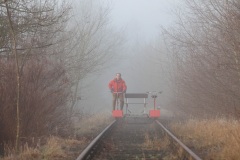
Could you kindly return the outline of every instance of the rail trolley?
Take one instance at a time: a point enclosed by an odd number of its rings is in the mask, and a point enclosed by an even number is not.
[[[125,113],[122,112],[124,111],[120,109],[119,104],[119,99],[117,95],[117,104],[116,108],[118,109],[112,111],[112,116],[115,118],[119,118],[135,116],[136,115],[133,115],[129,108],[129,105],[134,104],[142,104],[143,106],[143,111],[140,113],[143,113],[137,116],[147,116],[151,118],[159,118],[160,116],[160,109],[157,109],[156,106],[156,98],[159,96],[157,95],[162,93],[163,92],[150,91],[152,92],[140,93],[126,93],[124,94],[125,100],[126,109]],[[149,111],[147,114],[146,109],[147,104],[146,100],[150,94],[151,98],[153,98],[154,102],[154,104],[153,109],[149,110]],[[141,99],[144,101],[142,102],[129,102],[129,99]],[[116,92],[118,94],[122,92]]]

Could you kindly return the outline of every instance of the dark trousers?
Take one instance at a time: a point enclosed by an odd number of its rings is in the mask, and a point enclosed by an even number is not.
[[[123,110],[124,100],[124,98],[123,93],[117,93],[119,94],[116,93],[111,94],[113,95],[113,100],[112,104],[113,106],[113,110],[117,109],[116,108],[116,102],[118,98],[120,101],[120,109]]]

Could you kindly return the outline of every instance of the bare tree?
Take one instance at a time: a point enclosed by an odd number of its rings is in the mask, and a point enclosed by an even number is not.
[[[82,0],[78,2],[80,6],[77,7],[76,15],[73,16],[73,24],[74,24],[69,33],[72,37],[70,43],[66,47],[66,54],[63,55],[63,59],[69,71],[69,74],[71,78],[73,94],[71,103],[70,107],[73,112],[73,110],[77,101],[79,89],[79,84],[82,79],[87,77],[89,74],[99,72],[103,70],[107,66],[106,63],[110,61],[114,55],[116,56],[117,51],[120,47],[123,41],[119,33],[114,32],[110,27],[108,18],[109,14],[109,7],[104,7],[91,0],[87,1]]]
[[[9,9],[8,3],[5,0],[5,2],[7,13],[8,20],[10,29],[9,28],[11,35],[11,44],[12,54],[14,55],[15,59],[16,76],[17,82],[17,86],[16,91],[17,95],[16,100],[16,122],[17,125],[16,130],[16,140],[15,147],[18,151],[19,134],[20,128],[20,119],[19,106],[20,90],[20,81],[19,64],[17,50],[17,46],[16,35],[14,31],[12,20],[12,18]]]
[[[0,143],[4,142],[16,142],[15,146],[18,148],[19,144],[23,138],[27,139],[32,136],[38,136],[54,134],[58,134],[65,135],[71,132],[70,116],[71,116],[78,97],[78,86],[82,79],[92,73],[99,72],[106,67],[106,63],[116,53],[118,48],[122,41],[119,35],[112,30],[108,24],[108,14],[109,10],[94,5],[94,1],[87,1],[81,4],[80,13],[80,17],[73,16],[69,19],[70,7],[66,3],[53,0],[36,1],[32,0],[28,1],[19,1],[6,1],[0,2],[0,33],[5,33],[0,35],[0,129]],[[13,115],[16,119],[12,119]]]
[[[177,28],[172,30],[165,30],[168,39],[168,43],[172,46],[173,55],[173,59],[176,65],[175,80],[175,85],[177,92],[177,104],[186,110],[196,114],[201,113],[210,115],[219,114],[239,116],[239,107],[238,109],[240,91],[239,84],[239,52],[240,32],[239,27],[240,23],[239,18],[240,13],[239,8],[240,3],[234,0],[226,1],[208,0],[210,1],[186,0],[186,4],[188,8],[184,14],[180,15],[177,24]]]
[[[24,66],[31,55],[40,55],[44,56],[46,53],[50,54],[54,50],[48,46],[56,44],[59,39],[57,35],[58,34],[63,31],[64,23],[66,19],[68,8],[59,8],[59,4],[55,1],[48,0],[39,2],[35,1],[7,1],[7,0],[0,3],[0,11],[1,23],[0,27],[4,29],[5,33],[1,37],[1,44],[0,57],[2,63],[7,63],[11,64],[13,57],[15,61],[16,79],[16,96],[13,96],[13,100],[16,101],[16,131],[15,146],[18,150],[20,133],[24,131],[27,128],[19,128],[24,125],[22,125],[20,119],[26,113],[19,113],[24,109],[24,105],[20,106],[22,100],[25,95],[20,95],[23,82],[26,75],[24,75]],[[1,22],[8,22],[8,25],[4,23]],[[56,11],[54,10],[59,9]]]

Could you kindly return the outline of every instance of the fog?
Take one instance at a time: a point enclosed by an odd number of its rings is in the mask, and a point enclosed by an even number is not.
[[[169,1],[159,0],[148,0],[150,1],[142,0],[114,0],[110,3],[112,7],[111,13],[112,23],[116,29],[124,28],[129,42],[137,43],[136,42],[142,43],[145,42],[151,42],[156,39],[160,32],[160,26],[168,27],[174,20],[173,11],[177,8],[181,1],[182,0],[173,0]],[[106,0],[101,0],[104,1]]]
[[[124,45],[118,52],[117,56],[112,59],[106,65],[107,67],[99,72],[90,75],[82,81],[81,80],[79,95],[82,99],[78,102],[78,106],[86,111],[90,112],[111,111],[112,96],[108,88],[108,82],[114,78],[116,73],[121,73],[123,78],[126,82],[128,88],[126,93],[144,93],[148,91],[160,91],[164,92],[157,98],[157,105],[164,109],[167,106],[171,97],[171,88],[169,88],[168,71],[167,51],[164,45],[161,35],[161,26],[168,28],[174,20],[173,12],[181,1],[176,0],[169,2],[162,0],[152,0],[148,1],[144,0],[114,0],[110,1],[102,0],[98,3],[110,8],[110,25],[117,31],[121,31],[124,38]],[[132,106],[137,113],[143,110],[143,105]],[[149,103],[147,107],[149,109],[153,107],[153,100],[150,96],[147,101]]]

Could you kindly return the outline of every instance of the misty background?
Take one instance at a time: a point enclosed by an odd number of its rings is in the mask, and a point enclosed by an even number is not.
[[[144,93],[148,91],[162,91],[163,93],[158,96],[156,105],[162,108],[168,105],[169,98],[171,95],[171,89],[169,85],[169,72],[167,66],[169,66],[167,56],[168,52],[165,46],[163,39],[161,36],[161,27],[168,27],[174,22],[175,18],[173,11],[177,8],[181,1],[177,0],[172,1],[156,0],[147,1],[143,0],[125,0],[103,1],[103,0],[98,4],[110,8],[109,16],[110,24],[115,30],[119,30],[124,37],[124,44],[117,52],[119,54],[106,64],[107,68],[98,73],[91,74],[88,78],[84,79],[84,83],[82,83],[79,95],[83,98],[78,103],[79,106],[84,108],[84,110],[92,112],[98,112],[104,110],[111,112],[112,96],[108,88],[108,82],[114,78],[116,73],[120,72],[128,87],[127,93]],[[134,108],[136,112],[142,111],[144,105],[130,105],[131,109]],[[149,109],[153,108],[153,100],[149,95],[147,108]],[[131,101],[144,101],[142,100],[132,99]]]
[[[106,11],[107,18],[106,23],[109,30],[101,35],[104,36],[110,31],[109,37],[105,39],[110,44],[116,45],[114,50],[106,50],[108,54],[99,66],[101,69],[95,71],[87,74],[79,83],[79,97],[81,97],[76,106],[91,112],[110,111],[112,98],[108,88],[109,81],[114,78],[115,74],[120,72],[128,87],[127,93],[144,93],[148,91],[162,91],[162,93],[157,99],[157,106],[160,106],[161,111],[170,109],[176,113],[183,112],[186,116],[191,114],[197,115],[212,116],[213,113],[217,116],[239,116],[239,80],[240,73],[239,60],[239,15],[239,2],[234,0],[230,1],[226,0],[219,1],[215,0],[206,1],[196,0],[177,0],[168,2],[156,0],[147,1],[141,0],[123,0],[109,1],[100,0],[88,2],[89,8],[100,7],[100,11]],[[78,19],[79,13],[79,5],[75,5],[76,9],[75,19]],[[149,97],[148,102],[149,102],[148,109],[152,107],[153,100]]]

